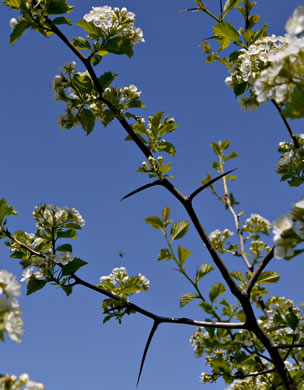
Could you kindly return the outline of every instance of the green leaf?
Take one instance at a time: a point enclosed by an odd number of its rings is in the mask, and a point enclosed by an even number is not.
[[[67,238],[76,239],[77,237],[77,232],[71,229],[70,229],[63,231],[59,231],[57,234],[57,238]]]
[[[184,264],[186,260],[191,254],[191,252],[187,249],[183,248],[180,246],[178,246],[178,256],[179,262],[181,266],[181,268]]]
[[[105,72],[105,73],[101,75],[98,79],[101,86],[104,89],[110,86],[113,81],[117,75],[117,74],[110,72]]]
[[[246,279],[243,273],[239,271],[234,271],[230,272],[230,275],[239,281],[243,283],[247,282],[246,281]]]
[[[74,85],[78,90],[81,93],[91,93],[93,85],[92,82],[91,78],[87,74],[83,74],[76,72],[78,73],[75,73],[72,80]]]
[[[69,5],[66,0],[52,0],[47,7],[47,11],[48,15],[57,14],[61,14],[68,13],[72,11],[74,7]]]
[[[190,226],[189,222],[185,221],[180,221],[173,224],[170,232],[171,238],[171,242],[178,239],[182,238],[187,232],[188,231]]]
[[[56,250],[57,251],[72,252],[72,246],[69,244],[64,244],[62,245],[57,247]]]
[[[14,251],[10,254],[11,259],[12,258],[22,259],[27,256],[26,255],[25,253],[21,251],[16,250]]]
[[[174,146],[174,145],[170,143],[165,141],[166,142],[162,142],[158,147],[158,150],[161,151],[163,151],[174,157],[177,151]]]
[[[304,117],[304,103],[303,105],[304,97],[304,88],[301,86],[296,86],[292,92],[287,102],[285,110],[282,111],[282,114],[286,117],[293,119],[297,119],[302,118]]]
[[[145,104],[136,98],[136,99],[131,100],[127,105],[125,105],[123,110],[125,110],[129,108],[146,108]]]
[[[22,0],[4,0],[3,3],[5,5],[14,9],[20,9],[22,2]]]
[[[72,293],[73,289],[72,286],[66,285],[62,285],[61,287],[62,289],[66,294],[68,296]]]
[[[270,284],[275,283],[280,279],[280,275],[276,272],[268,271],[264,272],[263,271],[259,277],[258,276],[257,283],[260,284]]]
[[[234,26],[227,22],[221,22],[221,23],[214,25],[213,29],[214,35],[216,35],[222,37],[223,37],[228,40],[233,41],[240,43],[241,43],[241,41],[240,36],[238,32],[234,27]]]
[[[82,109],[81,114],[80,112],[79,119],[82,127],[86,132],[88,136],[93,130],[95,125],[95,115],[88,109]]]
[[[204,301],[199,304],[199,306],[207,313],[213,315],[215,312],[211,304],[205,301]]]
[[[180,306],[181,308],[185,306],[185,305],[189,303],[195,298],[197,297],[193,294],[191,293],[187,293],[185,294],[184,294],[180,301]]]
[[[209,293],[209,297],[211,302],[213,303],[218,297],[226,291],[226,287],[221,283],[217,283],[213,285]]]
[[[158,261],[169,260],[173,257],[172,256],[169,250],[167,249],[161,249],[159,254],[158,257]]]
[[[159,217],[155,216],[149,216],[151,217],[147,217],[145,220],[146,223],[151,225],[154,228],[162,231],[164,227],[164,223],[163,222]]]
[[[119,55],[123,55],[126,54],[130,59],[133,55],[133,46],[130,40],[130,39],[122,37],[115,37],[101,46],[101,50],[106,50],[107,52]]]
[[[4,218],[8,216],[13,216],[18,214],[17,211],[15,211],[13,206],[7,205],[6,199],[2,198],[0,200],[0,225],[4,224],[3,223]]]
[[[90,57],[90,62],[95,66],[99,64],[102,59],[102,56],[97,54],[93,55],[95,56]]]
[[[240,51],[235,51],[230,54],[229,56],[229,60],[230,62],[234,62],[239,56],[240,55],[242,54],[242,51],[238,50]]]
[[[61,25],[66,24],[72,26],[73,24],[71,20],[69,18],[65,17],[56,17],[53,21],[52,19],[52,23],[56,25]]]
[[[114,118],[116,117],[115,112],[114,114],[111,110],[107,109],[103,112],[102,117],[102,122],[105,127],[109,125]]]
[[[77,49],[86,50],[90,50],[91,48],[90,42],[85,39],[86,38],[80,37],[76,37],[72,39],[73,46],[74,45]]]
[[[223,13],[224,13],[223,15],[224,19],[228,13],[234,8],[239,5],[242,1],[243,0],[227,0],[224,6]]]
[[[87,32],[89,33],[89,34],[88,38],[93,40],[101,38],[101,30],[97,27],[91,22],[88,22],[83,19],[80,20],[80,21],[75,24],[79,26],[82,28]]]
[[[231,152],[231,153],[226,156],[225,155],[224,162],[225,162],[231,159],[239,157],[237,153],[235,152]]]
[[[162,210],[161,216],[164,222],[167,222],[170,216],[170,208],[168,207],[164,207]]]
[[[268,26],[265,24],[262,28],[254,32],[254,33],[250,39],[250,45],[252,44],[258,40],[263,38],[267,36],[268,35],[267,28]]]
[[[234,92],[236,97],[241,95],[245,92],[247,87],[247,83],[246,82],[242,82],[244,83],[238,84],[236,85],[234,89]]]
[[[82,267],[87,264],[88,264],[87,262],[82,260],[79,258],[75,258],[75,259],[64,266],[63,265],[62,272],[62,276],[66,276],[76,272]]]
[[[29,295],[41,289],[45,286],[47,282],[43,280],[41,280],[34,278],[30,278],[30,279],[27,284],[27,290],[26,295]]]
[[[10,35],[10,46],[14,44],[24,33],[26,30],[26,29],[30,27],[30,23],[27,21],[20,21],[16,26],[12,31],[12,32]]]
[[[299,319],[291,310],[289,313],[285,315],[286,321],[289,327],[290,326],[293,330],[297,330],[296,329],[299,323]]]
[[[197,272],[196,276],[196,280],[197,282],[201,279],[206,275],[215,269],[212,265],[208,264],[203,264],[199,270]]]

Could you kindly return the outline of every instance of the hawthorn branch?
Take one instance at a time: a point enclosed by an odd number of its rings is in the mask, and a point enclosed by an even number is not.
[[[278,111],[286,127],[293,142],[295,147],[298,148],[300,148],[300,146],[296,137],[287,120],[282,113],[282,109],[280,104],[279,104],[273,99],[271,99],[272,102]]]
[[[251,291],[262,272],[272,259],[273,259],[274,255],[274,248],[271,249],[271,250],[265,257],[259,266],[253,274],[251,278],[248,283],[247,288],[247,292],[249,296],[251,292]]]

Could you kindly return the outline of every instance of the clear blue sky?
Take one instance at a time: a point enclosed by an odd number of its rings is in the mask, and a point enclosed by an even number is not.
[[[156,259],[160,248],[165,246],[162,236],[145,224],[144,217],[160,214],[162,206],[170,206],[174,220],[187,219],[180,205],[162,189],[154,188],[120,203],[121,196],[148,182],[146,176],[135,172],[144,158],[134,144],[124,142],[125,133],[116,122],[105,129],[99,124],[88,138],[80,129],[63,132],[57,126],[56,118],[62,107],[54,102],[50,84],[62,64],[76,59],[56,37],[45,38],[29,31],[13,47],[9,47],[10,19],[17,14],[0,5],[1,86],[1,194],[21,213],[9,221],[10,230],[21,229],[32,233],[36,228],[31,216],[34,206],[43,202],[77,208],[86,220],[86,225],[73,246],[75,255],[90,263],[78,273],[87,281],[97,283],[101,275],[108,275],[115,266],[126,266],[131,274],[142,273],[152,281],[150,291],[133,297],[134,302],[160,315],[187,317],[203,320],[206,316],[193,304],[180,311],[178,304],[180,297],[192,288],[174,269],[170,262],[158,263]],[[212,22],[202,13],[180,13],[179,10],[196,6],[192,0],[159,1],[118,0],[105,3],[75,0],[71,19],[76,22],[94,6],[107,5],[125,7],[137,14],[136,24],[142,28],[146,43],[137,45],[133,59],[110,55],[101,62],[98,73],[109,71],[119,74],[115,82],[117,87],[134,84],[142,91],[142,99],[148,108],[141,113],[146,117],[160,110],[175,118],[180,127],[170,138],[179,150],[173,165],[176,186],[186,195],[198,187],[214,159],[209,145],[211,141],[231,139],[232,150],[238,151],[240,158],[227,163],[227,169],[237,167],[238,181],[230,188],[246,213],[258,213],[272,221],[289,210],[291,203],[300,199],[303,189],[287,187],[274,172],[278,158],[277,143],[288,139],[286,130],[272,105],[265,105],[256,113],[242,112],[231,91],[224,83],[226,69],[218,64],[206,65],[204,54],[199,48],[203,38],[212,36]],[[142,352],[152,323],[138,314],[125,319],[122,325],[115,323],[102,324],[102,311],[98,308],[103,298],[97,294],[78,286],[69,298],[53,286],[48,286],[36,294],[26,297],[23,285],[22,306],[25,332],[21,346],[7,340],[1,347],[0,372],[20,374],[27,371],[34,380],[45,382],[47,390],[119,389],[134,390]],[[180,325],[163,325],[153,339],[140,384],[140,390],[202,389],[198,374],[205,370],[203,359],[195,359],[188,340],[194,328]],[[275,294],[293,298],[298,304],[302,299],[303,256],[288,262],[274,260],[269,269],[282,273],[281,281],[271,289]],[[195,207],[207,232],[232,226],[232,219],[208,192],[204,192],[195,200]],[[259,0],[257,9],[262,15],[262,23],[269,23],[269,33],[283,34],[286,20],[300,1]],[[212,262],[192,227],[181,245],[193,251],[188,265],[193,272],[199,264]],[[2,245],[0,251],[2,267],[21,276],[21,270],[16,261],[9,258],[7,248]],[[221,281],[219,273],[213,272],[201,288],[207,293],[212,283]],[[227,265],[233,270],[244,267],[235,258],[226,257]],[[82,34],[82,29],[76,28],[64,29],[70,38]],[[303,122],[293,122],[294,132],[303,132]],[[224,389],[223,382],[205,388]],[[209,0],[207,6],[217,2]],[[122,259],[119,251],[126,253]]]

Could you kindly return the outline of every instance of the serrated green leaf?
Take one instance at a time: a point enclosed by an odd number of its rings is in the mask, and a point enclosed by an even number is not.
[[[37,279],[32,277],[28,282],[27,285],[27,290],[26,295],[29,295],[35,292],[40,290],[45,286],[47,282],[46,281]]]
[[[74,74],[72,79],[73,83],[74,86],[78,89],[80,93],[91,93],[93,86],[92,82],[91,77],[86,74],[81,74],[77,72],[77,73]]]
[[[77,237],[77,232],[71,229],[69,229],[67,230],[58,232],[57,234],[57,238],[67,238],[76,239]]]
[[[86,50],[90,50],[91,48],[90,42],[85,39],[86,38],[80,37],[76,37],[72,39],[73,46],[74,45],[77,49]]]
[[[212,265],[208,264],[203,264],[199,270],[197,272],[196,276],[196,280],[197,282],[201,279],[206,275],[215,269]]]
[[[66,276],[76,272],[82,267],[89,263],[86,263],[88,262],[82,260],[79,258],[75,258],[75,259],[64,266],[63,265],[62,272],[62,276]]]
[[[163,151],[167,153],[173,157],[174,157],[177,152],[177,151],[174,146],[174,145],[170,143],[165,141],[166,142],[162,142],[158,147],[158,149],[160,152]]]
[[[304,97],[304,88],[301,86],[296,86],[292,92],[290,96],[286,105],[286,108],[282,111],[282,115],[285,117],[293,119],[297,119],[302,118],[304,117],[304,103],[303,105]]]
[[[69,18],[65,17],[56,17],[56,18],[52,20],[52,23],[56,25],[62,25],[64,24],[72,26],[73,24],[71,20]]]
[[[162,231],[164,227],[164,223],[163,222],[159,217],[155,216],[150,216],[145,219],[145,222],[150,225],[154,228]]]
[[[101,75],[98,79],[100,84],[103,89],[105,89],[110,86],[113,81],[117,75],[111,72],[105,72],[105,73]]]
[[[212,305],[209,303],[205,301],[204,301],[199,304],[199,306],[207,313],[213,315],[215,312]]]
[[[139,100],[137,99],[133,99],[135,100],[131,100],[128,104],[124,106],[124,110],[125,110],[129,108],[146,108],[145,104]]]
[[[87,135],[88,135],[93,131],[95,124],[95,115],[88,109],[82,109],[82,110],[79,116],[79,120],[83,129],[85,130],[86,134]]]
[[[217,283],[213,285],[209,293],[209,297],[211,302],[214,303],[218,297],[226,291],[226,287],[221,283]]]
[[[178,246],[178,256],[179,262],[181,266],[182,267],[187,259],[191,254],[191,252],[187,249],[183,248],[180,246]]]
[[[239,5],[242,1],[243,0],[227,0],[224,6],[223,13],[223,17],[225,18],[228,13],[234,8]]]
[[[26,29],[30,27],[30,23],[27,21],[20,21],[15,27],[10,35],[10,46],[14,44],[24,33],[26,30]]]
[[[246,279],[243,273],[239,271],[234,271],[230,272],[230,275],[239,281],[243,283],[247,282],[246,281]]]
[[[191,293],[187,293],[185,294],[184,294],[180,301],[180,306],[181,308],[185,306],[185,305],[189,303],[195,298],[197,297],[193,294]]]
[[[234,27],[233,25],[227,22],[221,22],[221,23],[214,25],[213,28],[214,35],[222,37],[228,40],[233,41],[240,43],[241,43],[241,41],[240,36],[238,32]]]
[[[165,260],[169,260],[173,257],[172,256],[169,250],[167,249],[161,249],[159,254],[158,256],[158,260],[161,261]]]
[[[259,284],[270,284],[275,283],[280,279],[280,275],[276,272],[270,271],[265,271],[267,272],[262,272],[260,276],[258,277],[257,282]]]
[[[172,225],[170,233],[171,237],[171,242],[178,239],[182,238],[187,232],[188,231],[190,226],[189,222],[185,221],[180,221],[178,222],[177,222]]]
[[[291,311],[287,314],[286,313],[285,318],[288,325],[295,331],[298,326],[299,322],[299,318]]]
[[[57,251],[72,252],[72,246],[69,244],[64,244],[62,245],[57,247],[56,250]]]

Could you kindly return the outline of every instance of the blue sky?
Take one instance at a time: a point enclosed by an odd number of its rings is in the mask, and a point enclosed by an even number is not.
[[[144,159],[134,144],[124,142],[125,133],[116,122],[105,129],[99,124],[88,138],[80,129],[62,132],[57,125],[56,116],[64,109],[53,100],[50,84],[62,64],[76,59],[56,37],[45,38],[29,31],[13,46],[9,48],[10,20],[16,13],[0,5],[1,88],[1,193],[20,213],[9,221],[10,229],[34,232],[35,224],[31,216],[34,206],[43,202],[74,207],[83,215],[86,225],[73,246],[75,254],[90,263],[78,273],[93,284],[117,266],[126,266],[130,274],[142,273],[152,281],[150,290],[136,296],[132,301],[160,315],[204,319],[204,313],[194,304],[180,310],[177,303],[183,294],[192,291],[190,285],[175,271],[171,262],[157,263],[158,250],[166,245],[163,236],[144,223],[146,216],[159,215],[163,206],[170,206],[173,220],[187,219],[183,208],[161,188],[153,188],[120,203],[122,196],[148,181],[145,175],[135,172]],[[289,188],[274,172],[278,158],[277,143],[288,139],[287,132],[275,109],[266,104],[255,113],[242,112],[231,91],[224,83],[226,69],[218,64],[206,65],[204,54],[199,48],[203,38],[212,35],[212,21],[204,14],[178,12],[196,5],[190,0],[141,2],[137,0],[111,1],[104,3],[74,0],[75,9],[70,16],[75,23],[94,6],[108,5],[128,8],[137,14],[136,25],[142,28],[146,42],[136,45],[133,59],[116,56],[107,56],[97,69],[97,74],[109,71],[119,74],[114,84],[118,87],[135,84],[142,93],[142,99],[148,108],[140,113],[146,117],[160,110],[174,117],[179,124],[178,130],[169,137],[179,151],[173,162],[175,185],[187,195],[200,185],[214,159],[210,146],[211,141],[231,139],[231,151],[237,151],[241,157],[227,164],[227,169],[237,168],[238,180],[232,184],[231,190],[247,214],[258,213],[271,221],[288,211],[292,203],[300,199],[303,192],[301,188]],[[142,353],[152,322],[138,314],[125,319],[122,325],[115,323],[102,324],[101,296],[77,286],[70,298],[51,285],[27,298],[23,287],[22,305],[25,330],[22,345],[17,345],[8,339],[2,346],[0,372],[20,374],[27,371],[34,380],[45,382],[47,390],[114,389],[134,389]],[[188,340],[195,328],[179,325],[162,325],[153,339],[140,384],[141,390],[164,389],[202,389],[198,374],[205,370],[203,359],[195,359]],[[282,273],[280,282],[272,288],[274,294],[290,297],[298,303],[303,300],[301,288],[303,267],[303,256],[288,262],[274,260],[268,269]],[[233,226],[231,217],[208,192],[204,192],[193,202],[207,232]],[[257,11],[262,14],[261,23],[269,23],[269,33],[283,34],[285,22],[300,1],[258,1]],[[212,262],[193,228],[179,244],[191,250],[189,268],[193,273],[199,264]],[[10,258],[6,247],[2,244],[0,251],[2,268],[21,276],[21,270],[16,261]],[[221,281],[219,273],[215,271],[203,281],[202,290],[208,292],[212,283]],[[243,269],[243,264],[228,256],[225,260],[231,270]],[[63,28],[70,38],[81,35],[81,28]],[[302,121],[295,121],[292,125],[295,132],[303,132]],[[224,389],[221,381],[206,388]],[[119,250],[125,253],[123,259],[119,255]],[[208,0],[206,6],[216,2]]]

